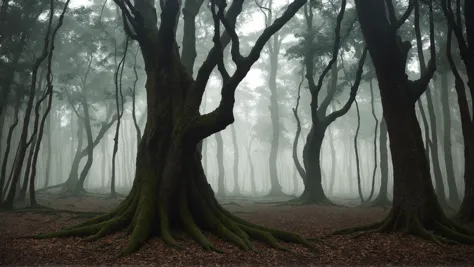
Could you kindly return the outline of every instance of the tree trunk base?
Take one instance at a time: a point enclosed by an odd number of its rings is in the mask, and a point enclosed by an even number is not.
[[[460,208],[457,214],[455,215],[454,220],[460,223],[467,223],[474,222],[474,203],[471,202],[473,201],[468,201],[465,199]]]
[[[395,215],[393,208],[388,216],[383,220],[373,224],[362,226],[347,228],[335,231],[329,235],[337,235],[358,233],[355,237],[365,234],[372,233],[388,233],[401,231],[413,235],[418,236],[424,239],[432,241],[440,245],[444,243],[453,244],[463,243],[464,244],[474,244],[474,232],[465,228],[464,228],[448,218],[442,213],[437,215],[434,220],[429,220],[429,225],[423,222],[422,220],[415,211],[409,212],[401,212]]]
[[[278,250],[288,251],[288,249],[280,244],[277,240],[301,244],[310,249],[315,250],[314,246],[308,241],[297,234],[260,226],[248,222],[232,214],[226,210],[218,203],[210,186],[206,181],[202,167],[194,166],[192,170],[188,172],[191,176],[186,178],[186,182],[176,187],[175,192],[168,195],[158,194],[159,179],[152,179],[138,172],[131,192],[121,204],[111,212],[88,220],[73,227],[50,233],[36,235],[35,238],[71,237],[69,236],[86,237],[90,242],[125,229],[130,236],[127,247],[122,251],[121,255],[125,255],[133,252],[140,248],[149,238],[155,235],[159,235],[165,243],[174,247],[181,247],[172,232],[182,229],[206,250],[220,252],[203,234],[204,229],[236,245],[246,251],[255,249],[249,239],[255,239],[265,243]]]

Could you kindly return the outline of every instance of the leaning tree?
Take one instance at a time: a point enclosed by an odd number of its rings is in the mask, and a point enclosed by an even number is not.
[[[406,20],[410,15],[413,9],[415,0],[410,0],[407,11],[398,19],[391,1],[367,0],[355,0],[356,7],[362,31],[366,41],[377,75],[383,110],[389,136],[393,168],[393,200],[391,210],[387,218],[374,224],[336,231],[336,233],[348,233],[367,230],[381,232],[404,231],[439,243],[453,241],[474,244],[474,239],[470,231],[458,225],[446,217],[439,203],[432,184],[428,160],[424,150],[422,134],[415,110],[415,103],[424,92],[436,69],[432,0],[428,1],[430,26],[430,50],[431,58],[428,64],[427,69],[419,79],[414,81],[408,80],[405,70],[408,52],[411,46],[410,42],[404,41],[397,35],[397,30]]]
[[[258,59],[267,41],[305,4],[307,0],[295,0],[289,4],[285,12],[261,33],[248,55],[244,57],[239,50],[239,39],[235,30],[236,19],[242,9],[243,0],[234,0],[226,12],[226,1],[211,1],[210,6],[215,28],[213,40],[214,45],[198,71],[194,80],[189,71],[196,57],[195,42],[195,16],[203,0],[187,0],[183,8],[184,22],[183,46],[181,56],[175,35],[182,3],[177,0],[161,1],[161,19],[159,25],[153,0],[135,0],[133,5],[129,0],[114,0],[121,10],[124,21],[124,27],[129,37],[138,42],[145,63],[147,102],[147,123],[137,152],[135,180],[129,195],[117,208],[107,214],[96,217],[70,228],[47,234],[39,234],[38,238],[66,236],[87,236],[93,240],[125,228],[131,233],[129,242],[123,253],[129,253],[137,249],[154,234],[159,234],[168,245],[179,246],[171,232],[171,228],[182,228],[205,249],[216,250],[203,233],[204,229],[230,241],[245,250],[253,249],[250,238],[258,239],[276,248],[285,249],[276,240],[299,243],[312,248],[310,243],[296,234],[257,226],[239,218],[222,208],[217,201],[203,171],[197,146],[201,140],[224,129],[234,121],[233,111],[235,90],[252,66]],[[222,97],[217,108],[208,114],[200,115],[199,109],[208,79],[216,65],[223,79]],[[232,40],[231,55],[236,67],[235,72],[230,76],[223,63],[223,48]],[[225,33],[220,35],[221,23],[225,28]]]

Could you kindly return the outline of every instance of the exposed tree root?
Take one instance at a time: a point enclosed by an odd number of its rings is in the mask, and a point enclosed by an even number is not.
[[[424,239],[432,241],[440,245],[445,244],[455,244],[457,243],[470,244],[474,245],[474,232],[460,226],[453,221],[441,214],[434,220],[428,223],[423,223],[419,216],[414,212],[399,213],[396,217],[392,209],[388,217],[381,221],[370,225],[347,228],[332,232],[330,235],[337,235],[359,233],[353,237],[357,237],[370,233],[385,233],[401,231],[418,236]]]
[[[122,251],[122,256],[138,250],[153,234],[159,234],[165,243],[176,248],[182,248],[175,237],[175,228],[182,229],[204,249],[209,251],[222,252],[213,245],[202,232],[207,230],[246,251],[255,251],[251,238],[260,241],[276,249],[284,251],[290,251],[282,245],[277,240],[300,244],[312,250],[317,250],[311,243],[297,234],[260,226],[248,222],[235,216],[223,208],[217,201],[212,190],[204,179],[204,183],[197,181],[191,181],[188,185],[181,189],[173,206],[167,204],[172,202],[166,199],[154,198],[153,183],[142,186],[137,182],[130,194],[117,208],[110,212],[90,219],[73,227],[61,230],[57,232],[41,234],[36,235],[35,238],[69,237],[73,236],[86,237],[90,241],[96,240],[105,236],[124,229],[130,234],[128,246]]]
[[[61,214],[59,213],[74,214],[88,216],[96,216],[106,214],[103,212],[96,212],[82,211],[78,211],[62,209],[55,209],[48,207],[40,205],[36,205],[38,206],[24,208],[15,210],[12,212],[19,213],[24,213],[29,212],[47,214]]]

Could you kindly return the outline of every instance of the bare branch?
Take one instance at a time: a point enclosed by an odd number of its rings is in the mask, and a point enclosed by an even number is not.
[[[421,95],[425,92],[436,70],[436,52],[434,36],[434,24],[433,15],[432,0],[430,0],[429,5],[429,13],[430,35],[430,55],[431,57],[428,63],[428,69],[424,68],[424,62],[420,62],[420,64],[423,64],[421,70],[421,78],[412,83],[414,93],[413,100],[417,101]],[[418,53],[422,53],[420,55],[424,54],[421,47],[420,41],[418,41]],[[415,29],[418,28],[417,36],[419,33],[419,24],[417,27],[417,23],[415,23]],[[423,60],[423,56],[419,59]]]
[[[240,43],[239,38],[235,30],[235,25],[231,25],[224,15],[224,7],[219,7],[219,11],[217,15],[220,20],[224,26],[232,41],[231,48],[231,53],[232,59],[237,65],[241,62],[243,58],[240,52]]]
[[[271,14],[272,11],[268,8],[263,6],[260,4],[259,4],[257,0],[255,0],[255,4],[257,5],[264,16],[265,20],[265,27],[268,27],[268,16],[266,12],[265,13],[264,9],[268,11]],[[262,1],[263,3],[263,0]]]
[[[333,46],[332,58],[331,59],[326,67],[321,74],[318,80],[318,83],[314,89],[316,90],[316,95],[320,91],[324,79],[327,74],[332,67],[332,66],[337,59],[340,46],[340,40],[341,42],[340,34],[341,26],[344,15],[346,4],[346,0],[342,0],[341,3],[341,8],[337,17],[337,20],[335,32],[335,40]]]
[[[211,3],[211,11],[214,23],[214,38],[213,36],[214,47],[217,49],[218,53],[217,58],[218,56],[218,61],[217,65],[219,72],[220,72],[223,79],[223,84],[227,83],[230,78],[230,77],[225,67],[224,60],[223,49],[222,44],[220,38],[220,23],[219,16],[220,15],[216,14],[215,7],[215,3],[213,0]],[[223,8],[219,8],[218,14],[219,12],[221,16],[223,16]]]
[[[366,46],[360,59],[356,75],[356,79],[354,83],[351,87],[349,99],[348,100],[343,107],[339,110],[335,111],[327,116],[325,120],[325,124],[328,125],[334,121],[338,118],[347,113],[350,108],[352,104],[355,100],[359,86],[361,81],[363,70],[363,68],[367,54],[368,50]]]
[[[414,6],[414,2],[418,0],[410,0],[409,3],[407,10],[405,12],[400,19],[394,21],[391,26],[392,31],[395,32],[403,25],[411,14],[411,13],[413,10]]]
[[[260,53],[269,39],[289,21],[306,2],[306,0],[294,0],[287,8],[283,14],[278,18],[267,28],[262,33],[257,40],[249,55],[246,57],[238,64],[235,72],[228,82],[224,84],[221,93],[222,97],[219,106],[213,111],[211,113],[199,116],[194,125],[190,127],[190,133],[192,138],[196,143],[208,136],[221,130],[222,130],[234,121],[233,113],[233,109],[235,101],[235,91],[240,82],[243,80],[253,64],[259,59]]]
[[[199,106],[201,102],[204,91],[210,76],[214,68],[218,64],[219,58],[219,50],[214,46],[210,51],[207,56],[204,62],[198,71],[197,76],[192,89],[193,93],[189,95],[189,96],[186,100],[187,104],[193,106]],[[226,13],[226,18],[233,27],[235,25],[237,17],[242,11],[243,0],[234,0]],[[230,37],[228,33],[224,32],[220,38],[223,49],[230,43]]]

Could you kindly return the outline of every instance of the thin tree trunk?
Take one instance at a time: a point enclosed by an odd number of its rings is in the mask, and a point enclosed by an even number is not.
[[[0,203],[3,202],[3,191],[7,188],[8,184],[9,183],[5,184],[6,178],[6,172],[8,161],[10,154],[11,144],[14,131],[19,122],[19,111],[21,104],[20,98],[18,96],[15,105],[14,116],[14,120],[12,124],[9,129],[6,141],[6,148],[3,157],[0,176]]]
[[[218,167],[218,195],[221,196],[225,196],[226,194],[225,181],[225,174],[223,158],[223,143],[222,136],[220,132],[219,132],[215,134],[215,135],[217,147],[217,153],[216,155]]]
[[[355,102],[357,117],[357,126],[353,142],[354,142],[354,149],[356,164],[356,170],[358,185],[358,192],[361,203],[365,202],[363,196],[362,190],[361,179],[360,163],[358,149],[358,136],[360,128],[360,112],[357,99],[356,98]]]
[[[237,138],[235,128],[235,122],[231,125],[232,143],[233,141],[234,155],[233,169],[234,181],[234,189],[233,194],[236,195],[240,195],[239,176],[239,152],[237,142]]]
[[[449,196],[448,203],[454,207],[458,207],[460,205],[461,201],[459,197],[458,191],[456,183],[453,162],[452,150],[451,137],[451,118],[449,102],[449,96],[448,92],[450,88],[448,86],[448,76],[447,72],[441,72],[440,75],[441,97],[441,101],[443,113],[443,130],[444,134],[443,139],[443,146],[446,169],[447,180],[449,189]]]
[[[375,181],[377,170],[378,165],[377,150],[378,152],[377,144],[377,140],[378,126],[379,122],[377,116],[375,112],[374,99],[373,85],[372,80],[369,83],[370,87],[371,97],[371,106],[372,114],[374,118],[375,122],[374,137],[373,143],[374,151],[374,165],[373,169],[372,180],[371,191],[367,201],[370,201],[374,195]]]

